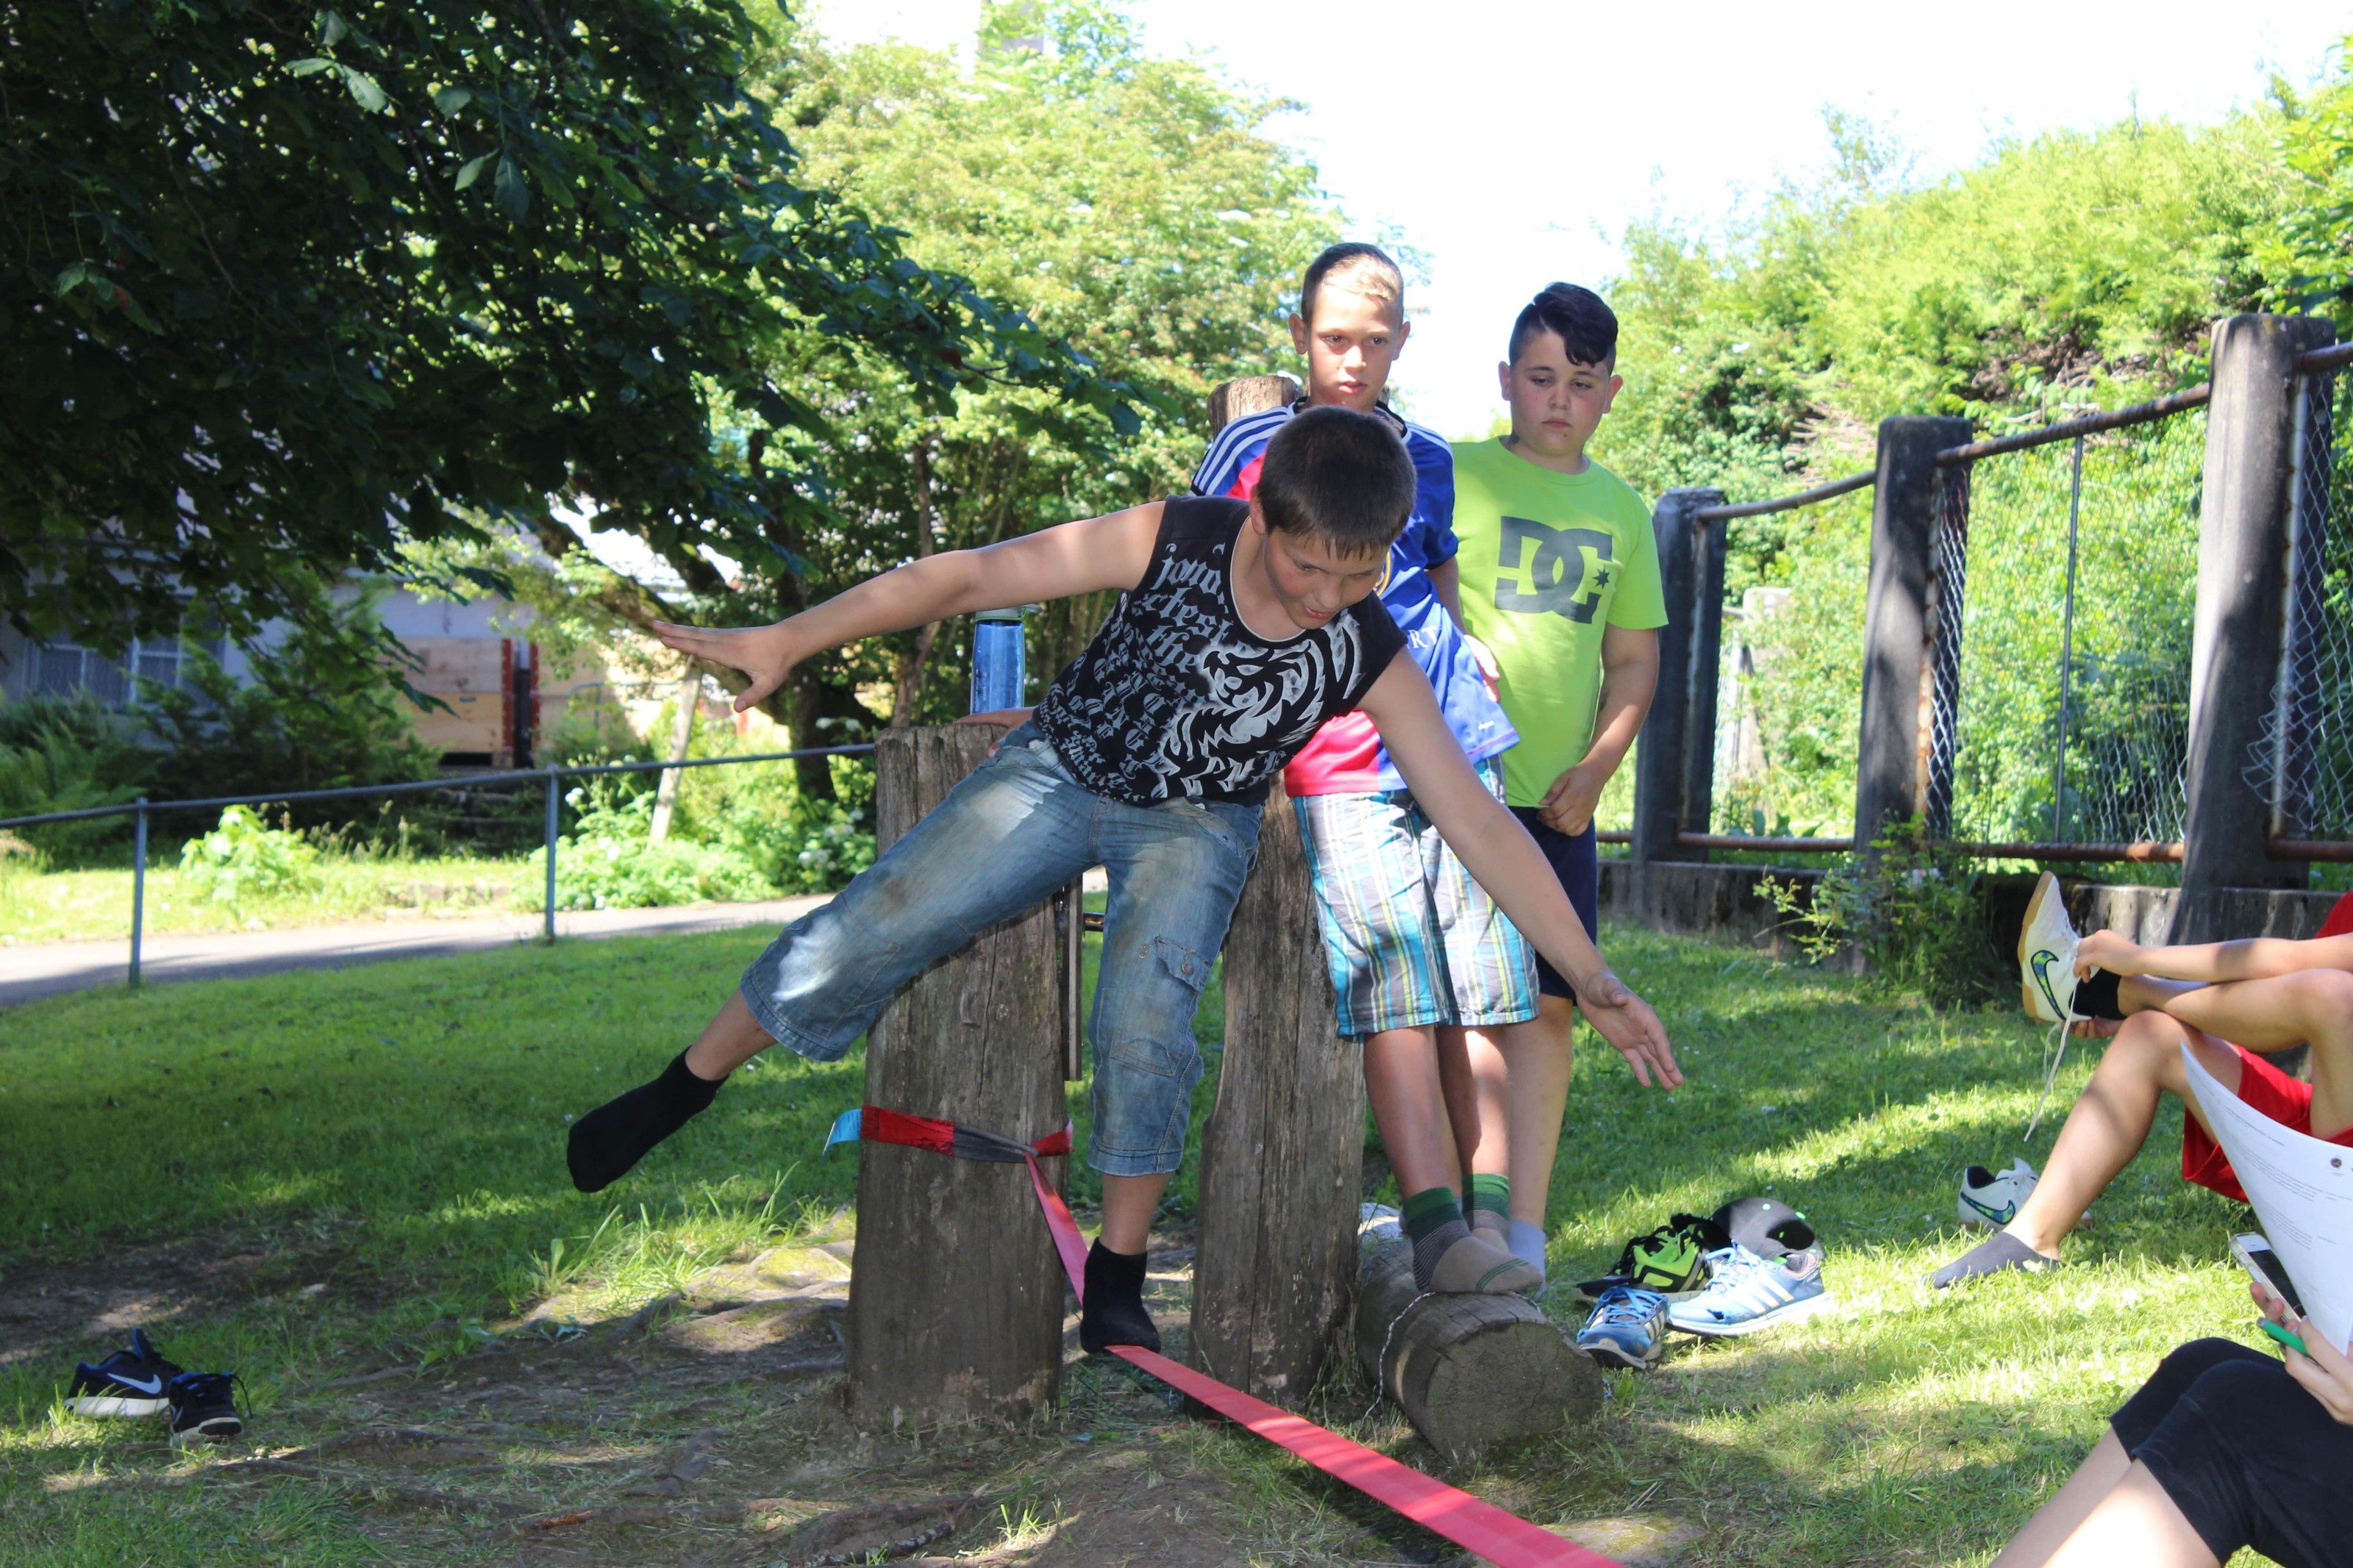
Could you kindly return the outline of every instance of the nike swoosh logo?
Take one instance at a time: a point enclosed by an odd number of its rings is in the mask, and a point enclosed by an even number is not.
[[[2058,954],[2047,950],[2036,952],[2031,962],[2035,980],[2055,1013],[2064,1016],[2067,1011],[2060,1003],[2047,973],[2048,968],[2058,962]]]
[[[144,1382],[121,1373],[111,1374],[113,1381],[131,1390],[150,1394],[160,1393],[163,1387],[163,1380],[158,1374]]]
[[[1998,1224],[2006,1225],[2015,1217],[2018,1206],[2014,1201],[1996,1209],[1972,1197],[1965,1197],[1964,1201],[1982,1215]]]

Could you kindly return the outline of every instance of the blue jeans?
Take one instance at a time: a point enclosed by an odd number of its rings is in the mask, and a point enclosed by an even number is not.
[[[1093,1056],[1092,1166],[1110,1176],[1172,1173],[1181,1162],[1192,1093],[1204,1069],[1190,1024],[1256,851],[1259,807],[1176,800],[1142,808],[1100,797],[1076,782],[1031,725],[1010,732],[993,755],[835,899],[787,927],[744,973],[740,993],[764,1031],[804,1057],[826,1062],[841,1057],[895,994],[932,964],[963,949],[988,927],[1028,911],[1094,865],[1103,865],[1110,879],[1103,947],[1089,1033]]]

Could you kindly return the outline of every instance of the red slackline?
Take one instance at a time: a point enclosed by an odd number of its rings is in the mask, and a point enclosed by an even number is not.
[[[1337,1434],[1141,1347],[1113,1346],[1109,1352],[1410,1520],[1504,1568],[1621,1568],[1615,1562]],[[1029,1145],[970,1126],[868,1106],[841,1115],[828,1143],[855,1138],[994,1163],[1023,1162],[1074,1294],[1082,1300],[1086,1243],[1069,1208],[1038,1164],[1040,1156],[1068,1155],[1073,1147],[1069,1127]]]

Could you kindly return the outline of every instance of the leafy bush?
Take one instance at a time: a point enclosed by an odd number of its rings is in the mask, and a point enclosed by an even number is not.
[[[566,910],[664,906],[707,900],[745,900],[772,897],[777,889],[738,853],[673,837],[658,846],[649,842],[652,796],[641,794],[612,805],[592,805],[580,818],[573,833],[557,839],[557,908]],[[544,848],[533,853],[514,893],[518,908],[544,909]],[[592,798],[590,790],[575,789],[568,797],[576,806]]]
[[[140,746],[129,723],[82,692],[69,700],[41,695],[16,701],[0,701],[0,817],[37,815],[120,804],[137,798],[153,774],[158,758]],[[128,816],[20,829],[23,842],[47,858],[69,855],[130,832]]]
[[[315,890],[321,883],[318,849],[293,832],[270,828],[248,806],[235,805],[225,808],[214,832],[187,842],[183,847],[181,868],[184,883],[194,895],[236,910],[251,899]]]
[[[1842,857],[1809,892],[1801,884],[1766,879],[1761,888],[1794,928],[1799,948],[1818,963],[1853,952],[1892,989],[1917,994],[1939,1010],[1973,1005],[1999,996],[2007,979],[1989,938],[1989,921],[1982,872],[1944,841],[1928,839],[1915,823],[1885,828],[1866,854]]]

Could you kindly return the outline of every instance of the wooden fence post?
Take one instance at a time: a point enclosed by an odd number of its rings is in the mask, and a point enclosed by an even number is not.
[[[2203,942],[2247,933],[2220,929],[2223,888],[2302,888],[2307,879],[2304,863],[2272,861],[2265,854],[2271,804],[2245,777],[2272,715],[2284,625],[2291,477],[2296,458],[2292,362],[2298,353],[2333,342],[2334,328],[2323,318],[2246,314],[2223,319],[2213,327],[2209,416],[2202,479],[2186,772],[2185,860],[2171,937],[2175,942]]]
[[[1312,887],[1294,812],[1278,783],[1262,816],[1257,862],[1237,906],[1224,950],[1225,1040],[1217,1101],[1204,1131],[1191,1333],[1194,1364],[1232,1385],[1294,1409],[1304,1401],[1339,1337],[1352,1298],[1366,1104],[1359,1050],[1339,1038]],[[1212,426],[1295,400],[1298,385],[1285,375],[1226,383],[1209,399]]]
[[[1051,1404],[1058,1392],[1067,1284],[1023,1166],[949,1159],[923,1150],[860,1142],[849,1356],[850,1411],[860,1425],[894,1427],[1021,1416]],[[971,947],[929,970],[883,1012],[868,1037],[866,1103],[962,1122],[1029,1142],[1061,1127],[1066,1115],[1058,1038],[1062,1004],[1057,976],[1061,945],[1050,904],[985,932]],[[985,759],[1002,731],[954,725],[885,731],[876,749],[877,847],[888,848]],[[1064,1161],[1046,1163],[1060,1186]]]
[[[1724,523],[1703,523],[1694,515],[1701,508],[1723,503],[1721,490],[1679,488],[1659,497],[1652,523],[1669,620],[1659,635],[1660,666],[1658,683],[1636,752],[1635,820],[1630,855],[1638,861],[1704,861],[1708,852],[1677,844],[1679,831],[1710,832],[1715,731],[1725,553]]]
[[[1970,421],[1947,416],[1898,416],[1882,420],[1878,434],[1855,801],[1854,847],[1863,851],[1885,826],[1929,815],[1930,681],[1934,651],[1932,558],[1945,484],[1935,454],[1972,439]]]
[[[1293,1409],[1303,1403],[1339,1337],[1353,1294],[1366,1105],[1360,1050],[1336,1035],[1335,1006],[1307,864],[1294,810],[1278,784],[1263,814],[1256,865],[1236,908],[1224,952],[1225,1044],[1217,1102],[1204,1131],[1191,1332],[1194,1363],[1219,1380]]]

